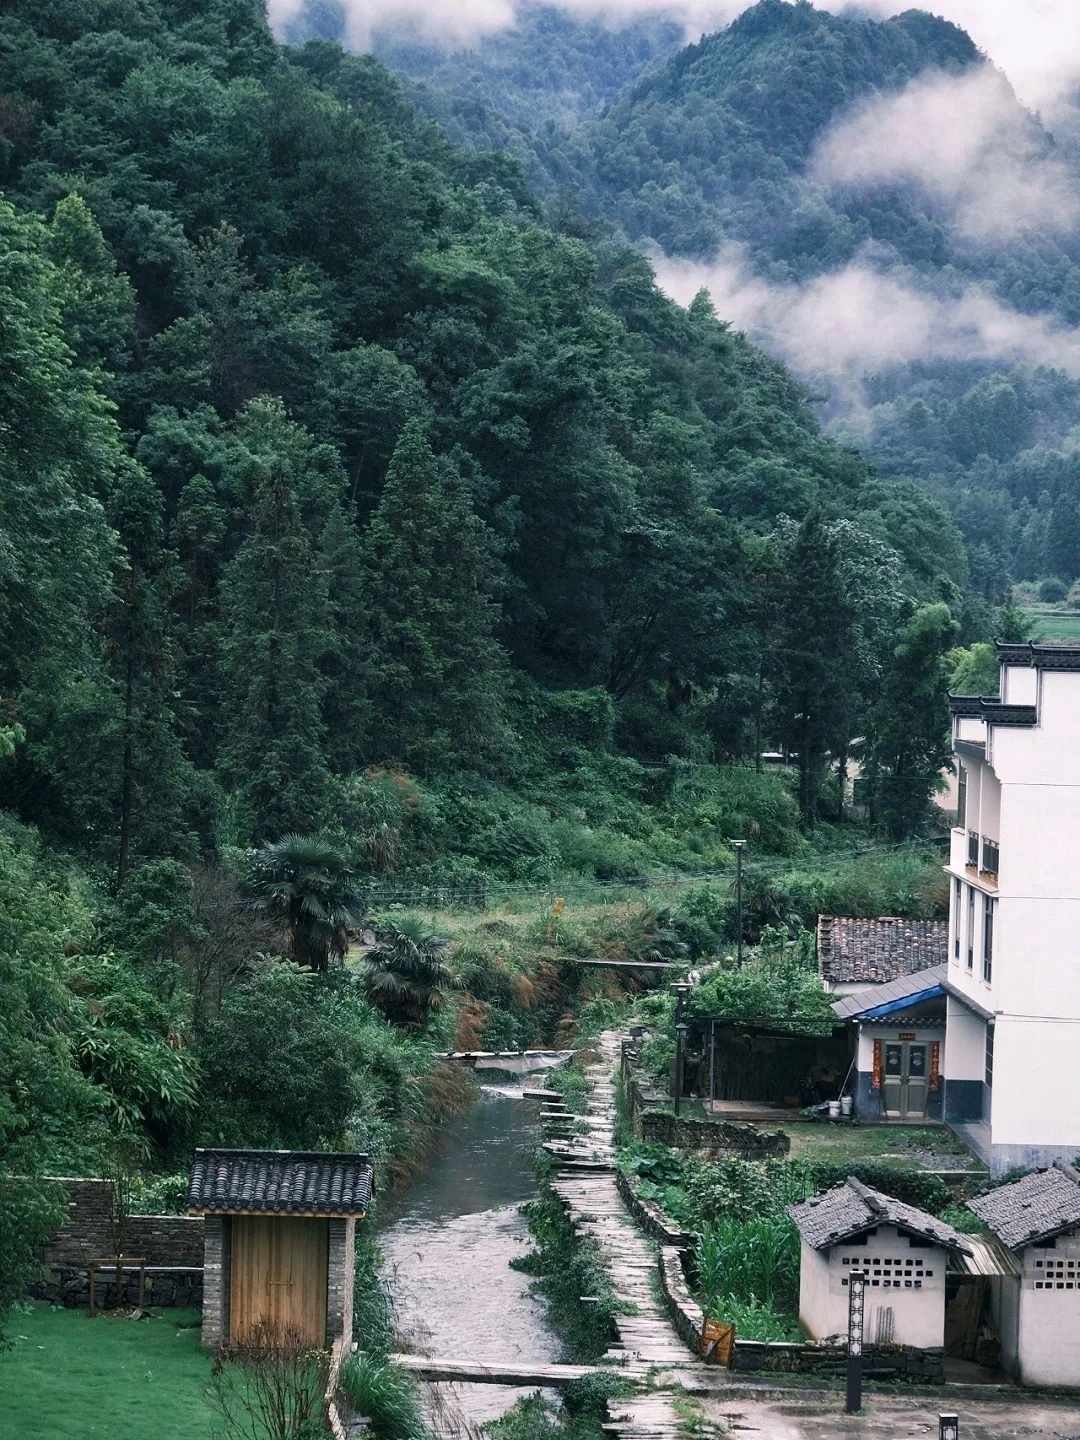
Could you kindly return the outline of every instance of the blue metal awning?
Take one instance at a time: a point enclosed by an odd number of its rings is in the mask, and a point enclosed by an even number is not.
[[[943,997],[946,993],[942,985],[937,985],[928,989],[857,1012],[852,1018],[867,1020],[879,1018],[910,1009],[923,1002]]]

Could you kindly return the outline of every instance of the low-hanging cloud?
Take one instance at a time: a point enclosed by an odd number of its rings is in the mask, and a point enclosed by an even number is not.
[[[1010,78],[1024,103],[1036,107],[1050,104],[1080,78],[1080,4],[1075,0],[936,0],[927,8],[966,29],[975,41]],[[530,0],[343,0],[347,17],[349,46],[359,50],[369,48],[374,30],[405,26],[431,38],[453,44],[468,44],[513,25]],[[596,17],[614,27],[648,15],[664,15],[682,24],[689,40],[724,27],[754,0],[558,0],[558,7],[579,16]],[[912,7],[907,0],[817,0],[819,7],[835,14],[854,11],[885,19]],[[267,0],[271,23],[279,31],[305,9],[306,0]]]
[[[840,118],[822,138],[811,161],[810,175],[829,187],[855,190],[902,184],[916,187],[939,215],[976,241],[1011,241],[1026,233],[1069,232],[1080,219],[1080,187],[1077,177],[1055,153],[1039,126],[1019,104],[1006,78],[988,64],[959,76],[936,72],[924,74],[897,94],[875,97]]]
[[[752,271],[744,251],[733,246],[711,264],[654,259],[659,284],[674,299],[685,306],[702,287],[709,291],[719,316],[786,361],[802,379],[826,385],[832,400],[850,411],[864,408],[864,377],[910,362],[942,360],[980,360],[1009,365],[1026,363],[1054,366],[1080,378],[1080,330],[1068,328],[1049,315],[1023,315],[1003,305],[984,287],[973,283],[946,295],[931,293],[903,270],[884,272],[875,267],[870,253],[840,270],[800,284],[773,285]]]

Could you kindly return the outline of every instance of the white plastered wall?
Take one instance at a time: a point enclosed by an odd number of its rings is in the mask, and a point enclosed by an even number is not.
[[[945,1279],[947,1252],[938,1246],[915,1246],[892,1225],[882,1225],[861,1244],[839,1244],[826,1252],[815,1252],[804,1242],[802,1246],[800,1293],[800,1321],[811,1337],[819,1340],[834,1335],[847,1336],[849,1287],[843,1282],[853,1267],[862,1267],[868,1274],[865,1302],[865,1344],[874,1344],[879,1336],[879,1324],[889,1321],[879,1312],[891,1310],[891,1342],[916,1348],[941,1348],[944,1340]]]
[[[1073,1233],[1057,1237],[1055,1248],[1046,1250],[1029,1247],[1018,1256],[1023,1264],[1019,1291],[1018,1340],[1018,1376],[1025,1385],[1080,1387],[1080,1237]]]
[[[944,1048],[943,1073],[946,1079],[984,1081],[986,1023],[951,994],[947,998],[947,1044]]]

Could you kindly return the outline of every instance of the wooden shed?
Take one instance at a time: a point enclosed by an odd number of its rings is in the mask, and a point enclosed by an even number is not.
[[[188,1192],[188,1211],[205,1216],[202,1344],[216,1349],[244,1343],[261,1323],[300,1335],[309,1346],[338,1350],[351,1340],[356,1220],[364,1217],[371,1201],[373,1176],[368,1156],[354,1153],[199,1149],[195,1155]]]

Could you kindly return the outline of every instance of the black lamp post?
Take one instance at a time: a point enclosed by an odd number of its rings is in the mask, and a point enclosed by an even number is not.
[[[959,1440],[958,1414],[952,1413],[941,1413],[939,1417],[939,1440]]]
[[[854,1415],[862,1406],[862,1363],[864,1328],[865,1272],[854,1268],[849,1275],[849,1314],[846,1389],[846,1413]]]
[[[684,1046],[689,1027],[685,1022],[681,1021],[675,1025],[676,1044],[674,1112],[676,1116],[680,1116],[683,1084],[683,1058]]]
[[[674,1083],[674,1098],[676,1115],[680,1114],[680,1104],[683,1085],[682,1060],[683,1043],[689,1029],[684,1022],[684,1010],[686,997],[693,987],[688,981],[673,982],[669,987],[669,991],[676,999],[675,1029],[676,1033],[676,1059]]]

